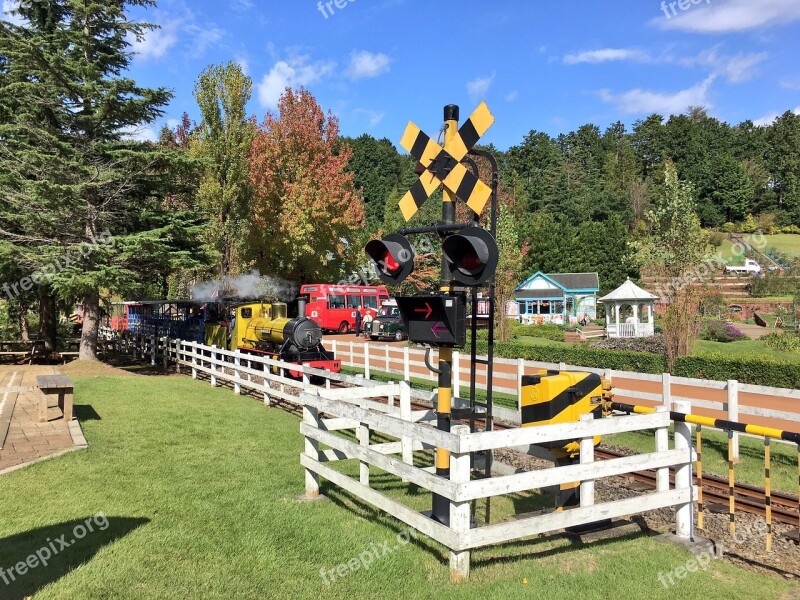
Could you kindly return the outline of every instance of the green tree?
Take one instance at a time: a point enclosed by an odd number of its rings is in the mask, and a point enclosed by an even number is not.
[[[194,262],[192,243],[196,222],[191,215],[163,212],[162,203],[170,188],[170,169],[177,157],[150,143],[130,140],[130,132],[157,119],[171,96],[168,90],[143,88],[122,74],[130,63],[129,40],[142,37],[149,26],[127,20],[126,7],[153,5],[149,0],[102,2],[95,0],[54,0],[47,3],[23,0],[17,12],[26,20],[21,27],[0,20],[0,115],[0,174],[0,234],[5,251],[31,274],[18,283],[22,291],[38,285],[50,323],[55,324],[53,291],[66,302],[79,301],[84,317],[79,358],[95,360],[101,290],[126,291],[164,277],[171,269]]]
[[[229,62],[227,64],[209,66],[201,74],[195,86],[194,93],[202,118],[192,149],[195,154],[205,160],[207,167],[200,183],[198,195],[199,206],[209,218],[210,226],[206,231],[208,246],[219,256],[218,275],[223,282],[227,276],[239,274],[245,266],[244,258],[252,189],[249,179],[248,159],[255,129],[253,120],[247,117],[246,106],[252,94],[252,79],[245,75],[239,63]]]
[[[392,142],[387,137],[379,140],[367,134],[354,138],[342,138],[352,151],[347,170],[353,173],[355,188],[361,189],[365,208],[366,225],[369,230],[374,231],[383,223],[386,201],[390,194],[400,186],[402,162],[401,158]]]
[[[649,231],[645,238],[634,243],[631,248],[643,266],[667,279],[659,293],[669,304],[664,319],[664,330],[667,348],[667,358],[672,369],[676,357],[689,355],[692,342],[697,336],[700,305],[703,299],[702,281],[697,281],[695,274],[707,255],[708,244],[697,214],[693,184],[679,180],[674,165],[667,163],[665,167],[665,181],[661,195],[655,200],[653,208],[647,215]]]
[[[508,320],[504,316],[507,303],[514,300],[514,290],[523,280],[523,253],[519,239],[517,225],[510,207],[505,204],[501,204],[498,211],[497,228],[497,241],[499,257],[495,279],[496,304],[497,308],[495,317],[499,341],[510,341],[513,331]]]
[[[728,155],[719,155],[715,160],[710,168],[709,176],[704,181],[703,195],[725,218],[725,222],[737,222],[743,219],[748,213],[752,205],[754,196],[754,186],[741,162]],[[721,223],[712,223],[716,226]]]

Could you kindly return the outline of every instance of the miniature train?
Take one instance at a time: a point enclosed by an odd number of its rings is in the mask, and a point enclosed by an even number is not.
[[[305,316],[306,301],[300,297],[291,306],[296,315],[289,317],[290,304],[282,303],[251,302],[247,303],[184,301],[146,301],[113,303],[109,312],[107,325],[115,331],[199,342],[211,346],[266,356],[283,361],[335,372],[340,372],[341,362],[322,345],[322,328],[315,322]]]

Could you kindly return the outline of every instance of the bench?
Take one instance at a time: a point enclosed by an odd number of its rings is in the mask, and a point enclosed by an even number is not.
[[[47,422],[48,398],[49,395],[58,395],[58,406],[62,410],[64,420],[69,421],[73,420],[73,393],[74,385],[72,381],[69,377],[62,375],[40,375],[36,377],[36,385],[43,393],[40,405],[40,422]]]

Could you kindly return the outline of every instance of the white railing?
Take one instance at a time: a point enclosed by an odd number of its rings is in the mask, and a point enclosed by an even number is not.
[[[386,405],[370,400],[378,388],[365,390],[310,390],[302,392],[303,420],[300,429],[305,438],[305,450],[300,462],[305,469],[306,497],[314,498],[320,495],[320,478],[324,478],[450,548],[451,578],[457,580],[469,577],[470,550],[489,545],[504,543],[568,527],[574,527],[666,507],[676,507],[677,536],[688,538],[692,535],[691,511],[693,498],[691,464],[695,457],[691,447],[691,429],[684,423],[675,423],[675,448],[670,450],[668,440],[669,414],[664,408],[651,415],[639,415],[597,420],[590,418],[574,423],[476,433],[471,433],[468,426],[457,424],[447,433],[425,424],[412,422],[403,408],[387,410]],[[471,528],[470,501],[580,481],[580,506],[573,509]],[[580,464],[545,469],[471,481],[470,453],[523,447],[564,439],[581,440]],[[439,523],[405,504],[370,487],[370,465],[449,500],[449,526]],[[594,436],[656,429],[656,452],[598,462],[594,462]],[[594,488],[596,480],[646,469],[657,469],[657,488],[655,492],[623,500],[596,503]],[[448,450],[450,454],[450,476],[446,478],[435,475],[432,468],[416,467],[411,459],[410,451],[435,447]],[[352,459],[360,462],[359,479],[355,479],[330,466],[332,462]],[[369,441],[372,431],[401,441],[372,445]],[[357,442],[341,437],[333,431],[355,429]],[[669,467],[676,467],[675,487],[670,488]],[[689,409],[685,403],[675,408],[682,411]],[[386,386],[387,393],[397,391],[391,386]],[[326,445],[330,450],[321,451],[319,445]],[[391,454],[402,454],[401,459],[393,458]]]
[[[673,401],[688,401],[694,410],[701,409],[705,415],[732,421],[747,420],[749,416],[767,420],[758,423],[795,431],[800,429],[800,390],[743,384],[735,380],[721,381],[679,377],[668,374],[651,374],[586,367],[564,363],[549,363],[519,359],[494,358],[493,392],[520,398],[522,376],[534,374],[540,370],[576,370],[596,373],[613,382],[615,395],[619,401],[648,406],[670,406]],[[415,379],[436,382],[438,377],[428,370],[424,362],[424,350],[417,347],[355,341],[340,341],[332,338],[325,341],[328,348],[333,350],[343,365],[362,370],[367,380],[377,371],[399,376],[408,381]],[[470,367],[469,355],[455,351],[453,355],[453,380],[455,398],[469,393]],[[494,406],[494,416],[512,424],[521,424],[521,415],[519,409]],[[485,391],[485,367],[479,367],[477,389]],[[734,433],[734,458],[738,459],[740,433]],[[794,410],[784,408],[786,399],[798,401]],[[436,365],[438,354],[433,348],[430,361]]]
[[[654,325],[651,323],[621,323],[617,324],[612,324],[607,326],[607,334],[609,338],[628,338],[649,337],[654,335]]]

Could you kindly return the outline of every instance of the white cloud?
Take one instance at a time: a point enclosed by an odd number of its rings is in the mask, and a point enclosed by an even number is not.
[[[488,92],[495,77],[495,72],[491,76],[485,77],[479,77],[467,83],[467,91],[470,97],[474,99],[483,97]]]
[[[158,140],[158,135],[153,127],[146,125],[141,125],[137,126],[129,126],[122,129],[122,138],[137,141],[143,141],[154,142]]]
[[[191,35],[191,42],[187,47],[189,55],[194,58],[198,58],[202,56],[208,48],[218,45],[225,33],[223,29],[217,27],[212,24],[206,24],[202,26],[195,24],[189,24],[186,28],[187,32]]]
[[[608,90],[601,90],[599,94],[601,99],[605,102],[616,105],[621,112],[628,114],[646,114],[657,113],[666,115],[683,113],[690,106],[712,106],[709,95],[715,76],[711,75],[703,81],[690,88],[673,93],[666,93],[640,89],[634,89],[620,94],[616,94]]]
[[[651,23],[663,29],[676,30],[708,34],[716,34],[738,32],[789,23],[800,19],[800,2],[795,0],[715,0],[706,0],[706,3],[694,6],[685,11],[678,10],[675,16],[669,10],[669,19],[665,14],[653,19]]]
[[[770,56],[765,52],[759,53],[738,54],[734,56],[723,55],[720,51],[721,46],[718,45],[710,49],[702,51],[695,57],[680,59],[680,64],[691,67],[698,65],[711,68],[714,74],[723,76],[731,83],[742,83],[751,79],[757,74],[757,67]]]
[[[3,0],[2,7],[2,12],[4,13],[2,16],[3,20],[7,21],[15,25],[22,25],[26,22],[22,17],[15,15],[10,14],[10,12],[16,9],[20,4],[15,0]]]
[[[169,129],[174,130],[181,124],[181,120],[174,118],[170,118],[166,120],[166,125]]]
[[[779,117],[784,113],[771,112],[758,119],[754,120],[754,125],[760,127],[766,127],[770,125]],[[797,106],[792,112],[796,115],[800,115],[800,106]]]
[[[241,57],[236,57],[235,61],[241,68],[244,74],[248,75],[250,71],[250,64],[247,58]]]
[[[160,28],[146,31],[142,40],[133,40],[131,49],[141,60],[159,59],[166,55],[167,52],[177,44],[178,40],[178,30],[180,26],[180,20],[173,20],[161,24]]]
[[[508,102],[512,102],[516,101],[519,97],[519,93],[515,90],[507,94],[504,99]]]
[[[304,55],[295,55],[286,60],[278,60],[263,78],[258,87],[258,95],[261,105],[267,108],[276,108],[281,96],[287,87],[293,88],[312,85],[332,73],[335,67],[335,63],[331,61],[320,61],[313,63],[309,63],[309,57]]]
[[[365,78],[374,78],[390,70],[390,58],[386,55],[382,53],[371,53],[366,51],[355,52],[351,55],[350,62],[346,72],[347,77],[354,80]]]
[[[384,112],[358,108],[353,111],[357,114],[364,115],[367,119],[371,127],[375,127],[382,121],[385,116]]]
[[[791,90],[800,91],[800,77],[794,76],[796,77],[790,77],[783,79],[780,83],[782,88]]]
[[[624,61],[649,62],[650,57],[647,53],[640,50],[630,49],[623,49],[608,48],[569,54],[565,56],[563,60],[564,64],[571,65],[585,63],[594,64],[615,61]]]

